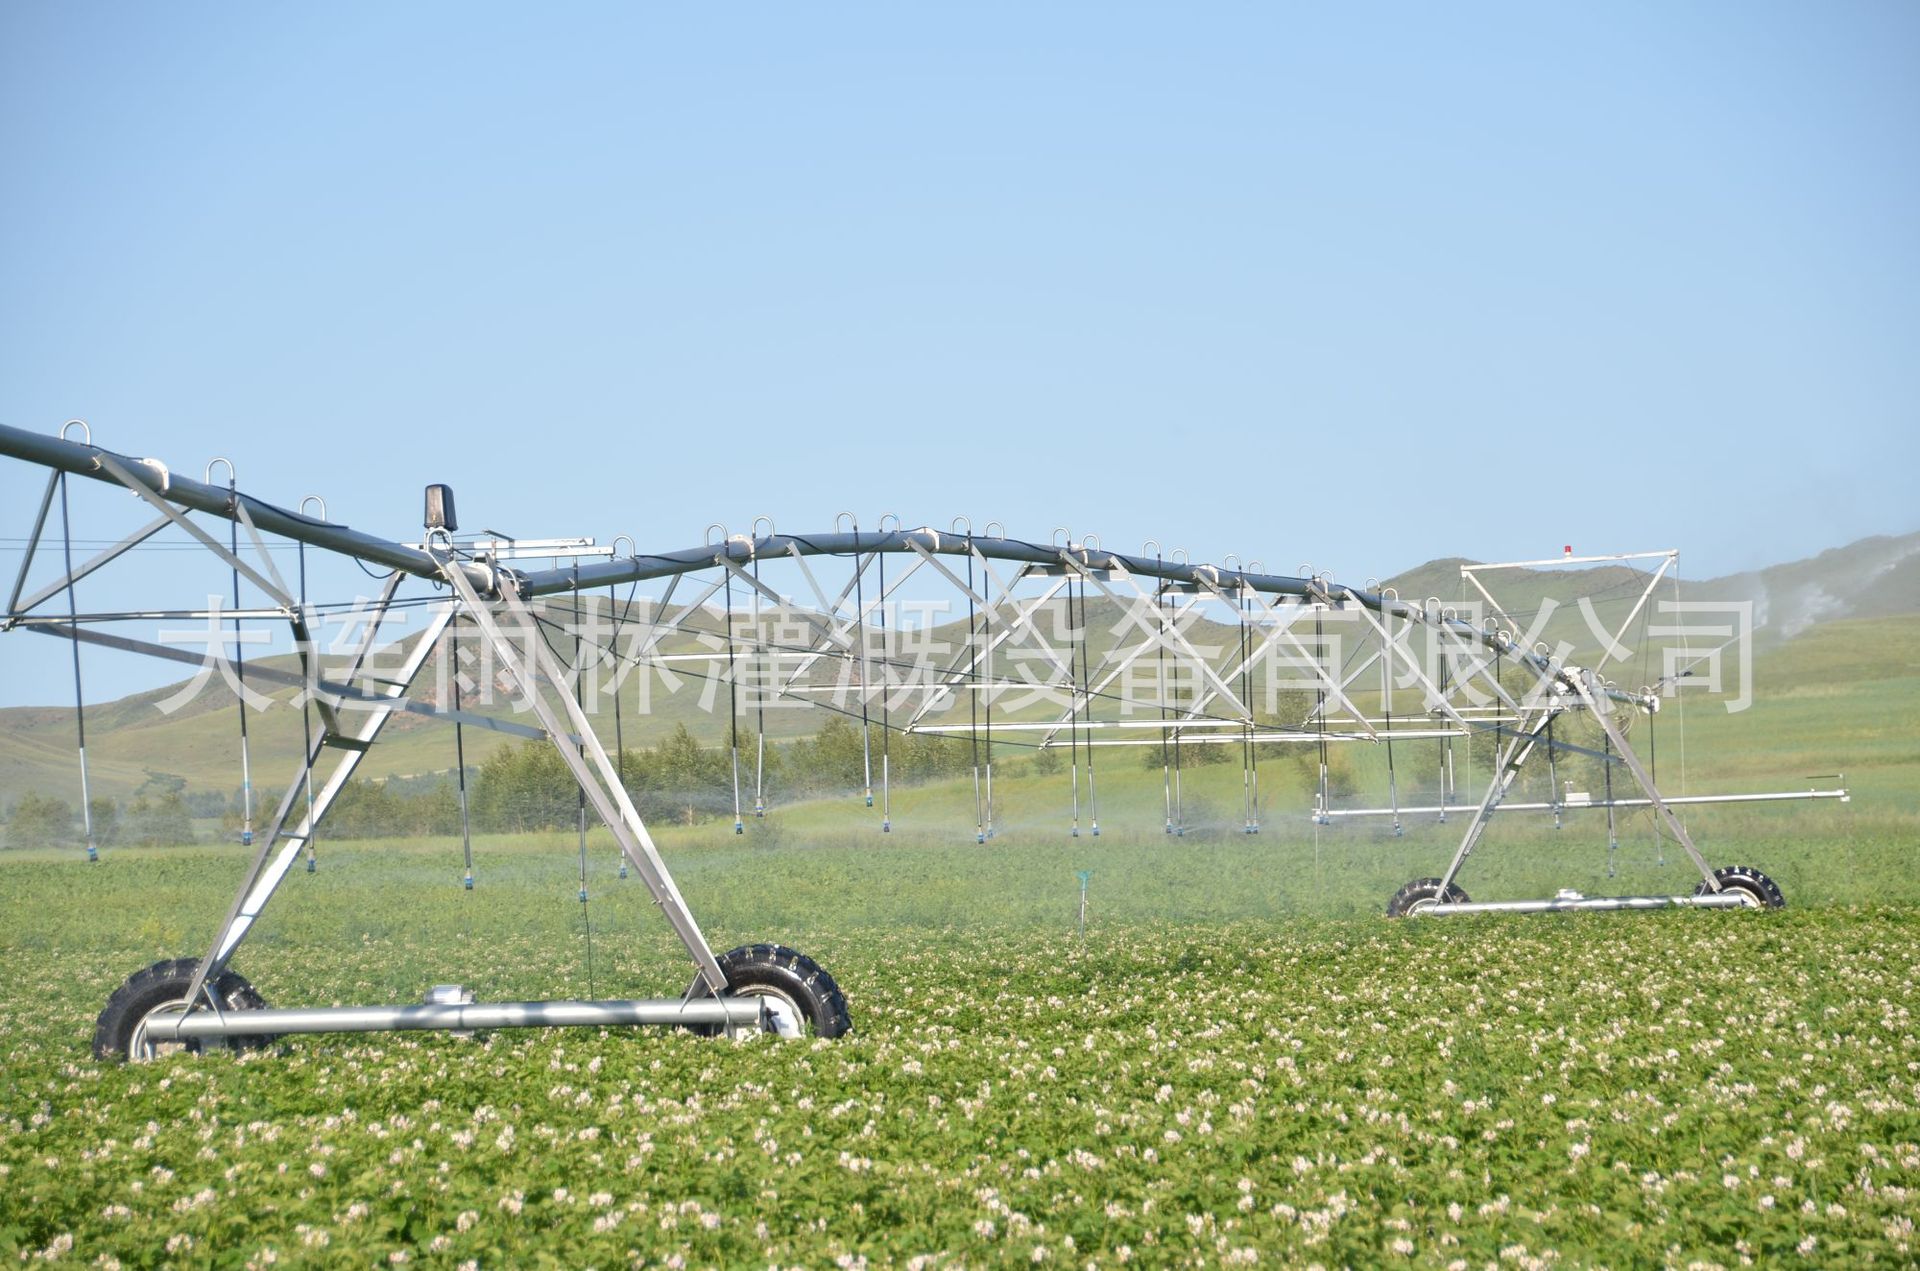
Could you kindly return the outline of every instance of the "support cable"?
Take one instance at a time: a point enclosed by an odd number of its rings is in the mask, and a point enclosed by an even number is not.
[[[971,753],[973,788],[976,817],[976,842],[983,844],[986,839],[986,820],[983,798],[979,735],[979,693],[981,648],[974,595],[975,589],[975,559],[970,535],[967,570],[968,674],[966,685],[969,709],[969,733]]]
[[[1330,824],[1329,746],[1328,741],[1326,676],[1317,676],[1317,701],[1316,716],[1318,727],[1318,786],[1316,823],[1322,825]],[[1314,603],[1315,621],[1315,658],[1324,656],[1323,605],[1317,599]]]
[[[1548,800],[1552,805],[1554,817],[1554,828],[1559,831],[1562,827],[1561,787],[1557,774],[1557,757],[1558,749],[1554,740],[1554,718],[1549,716],[1546,726],[1546,742],[1550,791]]]
[[[317,827],[314,816],[315,792],[313,777],[312,698],[312,684],[302,691],[303,773],[307,811],[305,822],[308,832],[305,846],[306,872],[310,874],[317,872]],[[312,627],[308,610],[305,541],[297,543],[299,598],[302,615],[302,628],[306,633],[309,645],[308,660],[313,669],[312,679],[316,684],[320,675],[317,648],[313,647]]]
[[[856,519],[853,534],[854,539],[853,562],[855,573],[855,611],[860,641],[860,704],[864,797],[866,808],[874,807],[870,707],[871,684],[868,630],[868,620],[864,603],[864,563],[860,555],[861,547]]]
[[[621,788],[625,790],[625,765],[626,757],[622,719],[622,692],[621,662],[618,652],[620,635],[625,616],[630,613],[638,584],[636,579],[630,586],[628,598],[624,609],[619,605],[615,585],[610,584],[608,590],[609,608],[612,626],[608,642],[608,664],[613,668],[614,676],[613,692],[616,741],[616,772]],[[625,854],[615,844],[618,858],[618,878],[625,880],[628,876],[628,866]]]
[[[1687,733],[1685,715],[1686,694],[1683,687],[1677,691],[1680,781],[1680,795],[1685,796],[1688,790],[1686,752]],[[1691,653],[1687,625],[1684,621],[1679,624],[1684,663],[1691,664]],[[1680,572],[1676,556],[1673,568],[1673,594],[1677,612],[1680,602]]]
[[[237,685],[236,696],[239,715],[239,733],[242,774],[241,796],[242,830],[242,845],[251,847],[254,837],[253,824],[254,802],[251,778],[249,729],[244,685],[245,661],[241,622],[237,617],[232,623],[235,638],[234,661]],[[240,572],[235,563],[231,569],[233,604],[236,611],[241,607]],[[238,506],[237,482],[233,468],[229,462],[229,513],[233,513]],[[237,562],[239,549],[238,540],[239,519],[235,515],[230,522],[230,552]]]
[[[1448,787],[1448,775],[1453,769],[1453,735],[1445,735],[1437,744],[1440,755],[1440,824],[1446,827],[1446,805],[1452,801],[1452,792]],[[1453,674],[1453,660],[1443,656],[1440,660],[1440,674],[1436,683],[1443,701],[1452,690]],[[1473,736],[1470,732],[1467,741],[1467,762],[1473,762]],[[1500,722],[1500,699],[1494,699],[1494,722]],[[1465,705],[1465,699],[1461,699],[1461,705]]]
[[[756,746],[754,792],[754,812],[756,819],[764,819],[766,814],[764,791],[766,745],[764,709],[766,697],[765,686],[775,681],[766,664],[766,647],[769,642],[763,640],[760,605],[761,593],[759,588],[760,566],[756,543],[750,564],[755,585],[752,598],[752,615],[755,662],[759,672],[756,682],[754,697],[756,708]]]
[[[885,553],[878,554],[879,624],[881,640],[882,688],[881,699],[882,727],[882,833],[891,833],[890,745],[892,730],[890,719],[890,697],[887,691],[887,682],[890,678],[891,655],[886,618],[887,596],[885,573]],[[884,530],[885,517],[880,524]]]
[[[454,726],[457,774],[457,787],[460,810],[464,866],[463,889],[473,891],[474,881],[470,813],[464,745],[463,727],[456,714]],[[458,658],[458,628],[459,618],[457,613],[449,627],[449,655],[452,702],[456,713],[462,710],[462,696]]]
[[[993,652],[991,583],[984,589],[988,600],[982,611],[983,658],[981,687],[975,691],[986,695],[983,705],[985,726],[985,814],[984,835],[988,840],[994,837],[993,735]],[[977,552],[972,551],[970,543],[970,571]]]
[[[1090,619],[1088,615],[1086,591],[1086,577],[1083,571],[1080,581],[1080,673],[1083,690],[1083,717],[1087,766],[1087,782],[1092,837],[1099,837],[1100,833],[1093,738],[1093,694],[1090,667]]]
[[[737,836],[745,833],[742,811],[739,753],[739,713],[737,697],[736,653],[733,614],[732,570],[727,570],[725,586],[725,611],[730,727],[730,747],[733,799],[735,815],[734,831]]]
[[[1389,801],[1392,818],[1392,832],[1395,837],[1403,837],[1404,829],[1398,806],[1397,779],[1393,741],[1392,696],[1393,691],[1391,661],[1384,652],[1381,661],[1381,699],[1383,715],[1386,755],[1389,773]],[[1390,642],[1395,638],[1391,624],[1393,620],[1389,614],[1386,639]],[[1444,798],[1442,804],[1444,816]]]
[[[1069,648],[1069,690],[1070,775],[1072,782],[1071,811],[1071,838],[1080,836],[1079,726],[1080,701],[1079,697],[1078,664]],[[1066,594],[1070,637],[1075,625],[1074,604],[1074,581],[1069,579]]]
[[[1183,757],[1184,729],[1183,723],[1177,721],[1173,733],[1173,832],[1176,837],[1184,837],[1185,832],[1183,786]],[[1179,611],[1173,608],[1173,599],[1169,596],[1169,615],[1165,628],[1170,635],[1179,622]],[[1197,681],[1193,693],[1197,697],[1199,690]]]
[[[587,795],[585,783],[577,780],[577,823],[580,884],[578,893],[582,917],[589,1000],[594,996],[594,969],[592,931],[589,906],[587,830],[588,826]],[[572,692],[582,719],[586,719],[583,697],[582,631],[577,619],[574,624],[574,641],[572,671]],[[586,743],[583,737],[576,745],[576,752],[584,765],[586,756]],[[579,596],[578,581],[579,562],[577,557],[573,563],[575,579],[574,595]],[[565,685],[555,686],[565,691]]]
[[[1164,832],[1171,836],[1174,831],[1172,775],[1169,731],[1167,726],[1169,690],[1166,673],[1167,618],[1167,580],[1162,576],[1157,578],[1155,603],[1159,625],[1159,636],[1157,651],[1157,685],[1162,725],[1160,731],[1163,773]],[[1163,557],[1156,551],[1156,567],[1164,569]]]
[[[1614,761],[1611,736],[1603,731],[1604,753],[1606,757],[1603,767],[1604,795],[1607,806],[1607,822],[1608,844],[1606,859],[1606,877],[1611,878],[1616,876],[1616,860],[1618,845],[1616,810],[1614,806],[1612,771]]]
[[[1657,756],[1657,713],[1649,715],[1647,732],[1648,740],[1648,762],[1649,772],[1653,785],[1657,787],[1659,783]],[[1656,866],[1664,867],[1666,863],[1664,848],[1666,836],[1662,831],[1657,817],[1650,814],[1648,823],[1654,828],[1656,844]]]
[[[1258,832],[1256,810],[1257,788],[1257,770],[1254,756],[1255,715],[1251,668],[1252,648],[1249,621],[1249,594],[1243,577],[1235,593],[1240,643],[1241,677],[1241,692],[1246,711],[1242,734],[1243,796],[1243,833],[1250,835]]]
[[[76,704],[75,717],[80,774],[82,819],[88,861],[97,863],[99,858],[93,822],[86,748],[83,687],[81,670],[80,643],[77,638],[72,641],[72,665]],[[70,622],[78,615],[73,578],[72,543],[66,472],[60,472],[59,479],[62,525],[62,545],[66,572]]]

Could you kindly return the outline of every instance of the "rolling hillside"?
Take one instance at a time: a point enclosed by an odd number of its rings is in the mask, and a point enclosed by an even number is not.
[[[1913,649],[1914,641],[1897,637],[1920,623],[1920,534],[1866,539],[1807,560],[1724,578],[1682,584],[1680,595],[1689,600],[1751,600],[1756,606],[1763,687],[1775,693],[1818,691],[1804,677],[1815,668],[1822,681],[1911,676],[1916,670],[1894,654]],[[86,708],[93,793],[126,799],[158,772],[185,779],[189,791],[233,791],[239,784],[238,722],[232,693],[215,682],[172,714],[158,708],[187,681]],[[1584,597],[1610,626],[1622,622],[1646,580],[1645,571],[1612,566],[1578,570],[1512,571],[1499,575],[1495,592],[1510,615],[1526,627],[1549,595],[1559,604],[1538,634],[1588,649],[1595,643],[1575,602]],[[67,706],[0,709],[0,808],[32,789],[77,802],[73,715]],[[621,694],[620,733],[629,747],[649,745],[681,722],[717,743],[725,722],[724,694],[698,678],[683,678],[678,689],[667,690],[656,680],[647,691],[631,680]],[[424,718],[401,716],[391,726],[361,772],[374,778],[448,772],[454,765],[451,731]],[[250,716],[254,780],[261,787],[281,787],[298,762],[302,717],[287,705],[293,690],[279,689],[274,707]],[[1458,558],[1434,561],[1385,582],[1409,600],[1434,595],[1450,606],[1462,601]],[[815,710],[772,709],[763,718],[770,738],[810,734],[824,716]],[[1119,618],[1097,599],[1090,607],[1095,660],[1110,643]],[[512,737],[468,729],[467,762],[479,763]],[[597,715],[600,732],[611,743],[616,721],[609,701]],[[436,700],[437,666],[429,665],[423,697]],[[664,648],[692,648],[691,636]],[[294,670],[290,657],[267,663]],[[1890,660],[1872,655],[1874,647],[1890,650]],[[1848,640],[1848,628],[1873,639]],[[1660,598],[1676,594],[1663,581]],[[962,639],[958,622],[948,634]],[[717,613],[706,624],[718,630]]]

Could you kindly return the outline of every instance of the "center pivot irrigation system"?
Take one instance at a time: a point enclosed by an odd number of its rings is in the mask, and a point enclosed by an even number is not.
[[[858,720],[865,804],[891,832],[895,739],[965,746],[973,777],[974,838],[999,833],[994,789],[995,748],[1066,755],[1071,834],[1100,835],[1096,758],[1158,747],[1167,832],[1185,835],[1193,748],[1236,747],[1242,760],[1240,821],[1261,831],[1260,758],[1289,745],[1319,748],[1313,816],[1445,819],[1455,797],[1455,740],[1486,736],[1498,745],[1488,782],[1442,875],[1412,881],[1392,898],[1387,913],[1781,906],[1780,888],[1755,868],[1714,869],[1674,807],[1686,803],[1847,797],[1844,789],[1665,797],[1627,736],[1633,717],[1661,706],[1660,686],[1624,689],[1602,675],[1674,554],[1660,565],[1594,666],[1575,665],[1505,612],[1477,573],[1466,576],[1488,601],[1484,617],[1371,582],[1356,588],[1302,566],[1298,575],[1266,574],[1259,562],[1192,563],[1151,543],[1138,556],[1057,530],[1050,544],[1008,538],[998,525],[907,529],[893,516],[864,532],[844,513],[832,533],[780,534],[756,520],[752,534],[709,527],[706,543],[666,554],[619,553],[588,540],[461,536],[448,486],[427,486],[425,533],[418,543],[381,538],[93,444],[85,424],[71,421],[57,437],[0,426],[0,453],[50,470],[1,625],[71,641],[83,813],[94,857],[80,664],[83,645],[128,651],[203,667],[218,654],[239,687],[260,683],[299,688],[308,715],[299,763],[274,813],[254,835],[244,702],[240,744],[249,868],[206,954],[159,963],[130,977],[112,996],[97,1025],[99,1057],[251,1044],[285,1033],[664,1024],[729,1035],[741,1031],[836,1037],[851,1026],[845,996],[823,968],[795,950],[767,943],[715,955],[628,793],[619,691],[629,675],[726,699],[735,830],[767,812],[766,711],[798,703]],[[243,939],[303,854],[312,872],[317,829],[385,726],[401,712],[451,723],[465,823],[464,728],[503,732],[551,743],[581,789],[582,904],[587,807],[609,830],[692,960],[694,980],[680,999],[479,1003],[460,986],[438,985],[421,1005],[272,1009],[229,965]],[[1507,810],[1647,809],[1700,875],[1691,894],[1471,902],[1457,878],[1529,759],[1601,761],[1606,787]],[[205,606],[84,612],[77,585],[156,536],[184,534],[231,575],[232,597]],[[113,632],[129,624],[192,620],[241,627],[288,624],[301,671],[229,659],[223,644],[199,652]],[[308,602],[304,554],[309,548],[353,558],[382,580],[351,610],[354,631],[345,665],[323,665],[318,629],[342,607]],[[124,488],[152,518],[76,565],[67,485],[73,476]],[[1385,746],[1388,802],[1377,808],[1335,808],[1328,746],[1354,740]],[[1394,748],[1439,777],[1438,803],[1402,805]],[[1599,727],[1599,748],[1554,738],[1555,720],[1584,716]],[[609,755],[589,709],[613,693],[616,757]],[[508,690],[521,718],[477,710],[468,694]],[[36,553],[60,548],[59,575],[28,592]],[[299,586],[289,587],[270,548],[293,546],[300,554]],[[1417,690],[1419,710],[1392,711],[1394,688]],[[658,601],[633,599],[645,581],[663,584]],[[419,691],[432,665],[442,678],[438,693]],[[757,715],[743,759],[739,723]]]

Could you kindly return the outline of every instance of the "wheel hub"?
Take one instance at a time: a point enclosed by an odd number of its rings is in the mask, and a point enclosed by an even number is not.
[[[789,996],[767,986],[749,985],[737,989],[736,996],[760,998],[772,1024],[771,1031],[780,1037],[790,1039],[804,1037],[808,1017],[799,1003]]]

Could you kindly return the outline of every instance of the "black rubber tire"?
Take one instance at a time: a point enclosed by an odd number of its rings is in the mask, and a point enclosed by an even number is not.
[[[1386,913],[1388,917],[1396,918],[1406,916],[1426,906],[1422,902],[1457,903],[1467,903],[1470,898],[1457,884],[1448,886],[1443,897],[1440,889],[1442,880],[1438,878],[1425,878],[1412,881],[1400,889],[1388,902]]]
[[[806,955],[785,946],[763,943],[736,948],[716,958],[732,993],[745,996],[767,996],[789,1006],[802,1035],[823,1038],[840,1037],[852,1029],[846,997],[831,975]],[[695,984],[693,997],[714,996],[703,979]],[[696,1029],[704,1035],[718,1035],[722,1030],[716,1026]]]
[[[142,1041],[144,1021],[166,1005],[184,1002],[199,959],[184,958],[159,962],[130,976],[113,994],[98,1017],[92,1050],[95,1058],[139,1061],[154,1057],[156,1051]],[[224,1010],[265,1009],[266,1003],[250,983],[229,968],[212,983],[213,995]],[[207,1044],[195,1039],[180,1044],[180,1048],[195,1054],[211,1048],[251,1049],[264,1046],[275,1040],[268,1036],[245,1036],[217,1040]]]
[[[1785,908],[1784,894],[1775,882],[1755,868],[1743,866],[1729,866],[1715,870],[1714,875],[1721,885],[1722,891],[1731,890],[1743,893],[1754,907],[1772,909]],[[1710,895],[1713,890],[1704,880],[1695,888],[1694,896]]]

